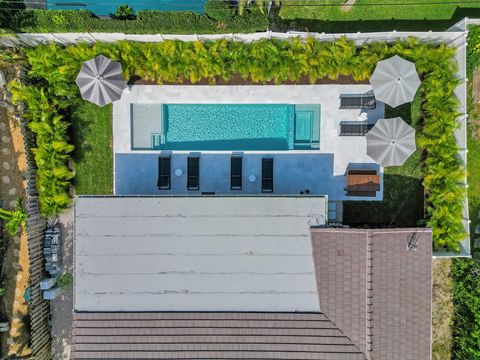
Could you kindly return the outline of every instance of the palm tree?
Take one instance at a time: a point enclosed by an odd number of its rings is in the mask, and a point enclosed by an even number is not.
[[[7,210],[0,208],[0,218],[6,221],[5,227],[7,231],[11,236],[15,236],[19,231],[21,226],[26,226],[27,215],[21,203],[21,199],[17,199],[15,210]]]

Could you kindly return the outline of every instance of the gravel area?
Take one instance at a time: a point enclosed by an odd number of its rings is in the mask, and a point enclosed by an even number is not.
[[[51,303],[52,323],[52,360],[65,360],[71,358],[71,334],[73,306],[73,287],[71,287]],[[62,253],[63,257],[62,270],[73,274],[73,246],[74,230],[73,208],[70,208],[60,215],[59,219],[62,230],[62,238],[63,242]]]

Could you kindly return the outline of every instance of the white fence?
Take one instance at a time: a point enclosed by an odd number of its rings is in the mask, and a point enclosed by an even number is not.
[[[373,42],[383,41],[390,42],[405,39],[411,36],[424,41],[445,43],[457,49],[456,57],[459,67],[457,76],[461,81],[455,92],[460,102],[459,111],[461,115],[458,119],[459,126],[455,133],[456,142],[459,147],[459,156],[466,169],[467,137],[467,111],[466,100],[467,90],[466,65],[467,25],[472,24],[480,24],[480,19],[470,19],[466,18],[444,32],[404,32],[400,31],[365,33],[330,34],[324,33],[292,32],[280,33],[271,31],[247,34],[208,34],[202,35],[198,34],[188,35],[162,34],[152,34],[138,35],[118,33],[25,33],[0,37],[0,46],[9,47],[22,46],[36,46],[41,44],[54,43],[65,45],[78,43],[113,42],[125,40],[140,42],[161,42],[167,40],[192,41],[204,41],[222,39],[244,42],[252,42],[264,39],[285,39],[293,37],[307,38],[312,37],[320,41],[334,41],[344,36],[359,46]],[[461,253],[441,252],[435,252],[434,257],[456,256],[470,256],[470,240],[468,204],[468,197],[465,197],[463,213],[463,224],[468,236],[461,242]],[[468,189],[466,174],[463,183]]]
[[[124,40],[143,42],[161,42],[167,40],[192,41],[204,41],[222,39],[245,42],[251,42],[263,39],[286,39],[292,37],[299,37],[304,38],[311,36],[320,41],[333,41],[343,36],[345,36],[359,45],[377,41],[384,41],[391,42],[411,36],[427,41],[453,43],[457,41],[459,37],[463,35],[464,31],[438,32],[400,32],[394,31],[388,32],[366,33],[331,34],[321,33],[293,32],[281,33],[268,31],[266,32],[243,34],[210,34],[202,35],[148,34],[142,35],[118,33],[23,33],[0,37],[0,45],[7,47],[22,45],[27,46],[35,46],[40,44],[55,43],[66,45],[82,42],[93,43],[98,41],[103,42],[114,42]]]

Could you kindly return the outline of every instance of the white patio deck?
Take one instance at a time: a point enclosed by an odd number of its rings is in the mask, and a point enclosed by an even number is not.
[[[185,179],[172,178],[172,190],[159,192],[156,187],[157,171],[155,159],[161,150],[131,150],[131,126],[130,103],[149,103],[166,104],[184,103],[191,104],[198,103],[253,104],[257,103],[317,104],[321,104],[320,125],[320,146],[318,150],[262,151],[242,151],[245,160],[244,171],[244,190],[240,193],[247,194],[259,193],[260,185],[248,183],[248,174],[260,175],[259,157],[267,153],[275,158],[275,174],[280,179],[275,182],[276,193],[294,194],[302,190],[309,189],[311,193],[328,195],[331,200],[382,200],[383,180],[381,189],[375,198],[354,198],[345,196],[345,173],[348,167],[374,168],[384,172],[366,153],[366,141],[364,136],[339,136],[340,121],[360,121],[359,116],[362,111],[367,113],[368,121],[373,123],[384,116],[384,104],[377,101],[377,106],[374,110],[356,109],[340,109],[340,94],[363,94],[372,90],[371,85],[343,85],[327,84],[319,85],[243,86],[228,86],[172,85],[157,86],[143,85],[133,86],[125,91],[120,101],[113,104],[113,127],[115,166],[115,193],[121,195],[146,194],[178,194],[189,193],[184,185]],[[202,151],[201,192],[232,193],[229,186],[229,167],[228,158],[232,151]],[[172,159],[172,167],[185,169],[182,158],[190,151],[168,151],[176,156]]]

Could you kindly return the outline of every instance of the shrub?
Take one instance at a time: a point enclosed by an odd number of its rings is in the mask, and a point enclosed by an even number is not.
[[[116,9],[115,13],[110,15],[112,18],[120,20],[133,20],[135,17],[134,10],[129,5],[125,4],[126,5],[119,5]]]
[[[32,129],[37,135],[37,164],[46,171],[39,172],[40,196],[46,213],[56,213],[67,203],[65,195],[68,189],[70,175],[65,165],[71,151],[66,134],[69,122],[65,116],[70,106],[80,99],[74,81],[82,62],[100,54],[121,62],[126,79],[137,77],[162,83],[167,82],[181,83],[187,80],[195,84],[204,78],[214,85],[218,80],[229,81],[237,76],[256,84],[292,82],[307,79],[313,83],[325,77],[335,79],[342,75],[350,75],[356,80],[365,80],[370,77],[378,61],[396,54],[414,62],[423,80],[420,90],[422,119],[417,134],[418,144],[424,154],[422,172],[427,204],[428,224],[433,229],[434,247],[459,250],[458,242],[465,237],[461,219],[464,195],[464,188],[460,183],[464,173],[458,158],[454,135],[458,102],[453,92],[458,83],[456,76],[455,50],[445,45],[436,45],[423,42],[413,38],[391,44],[376,42],[357,48],[353,42],[342,38],[334,42],[319,42],[311,38],[303,43],[298,37],[287,40],[264,40],[251,43],[232,42],[224,40],[201,42],[166,41],[158,43],[140,43],[123,41],[114,43],[79,44],[65,47],[58,45],[44,45],[24,50],[31,69],[28,74],[33,84],[28,86],[14,86],[13,92],[16,98],[25,102]],[[52,132],[42,136],[44,126],[53,132],[62,146],[54,148],[51,140]],[[60,203],[51,200],[51,194],[62,194]],[[53,162],[49,161],[52,153],[60,157]],[[55,180],[52,186],[43,177]],[[54,172],[56,166],[63,170]]]
[[[249,33],[259,31],[266,31],[268,27],[268,17],[255,9],[245,12],[244,16],[232,16],[228,18],[223,18],[219,21],[206,15],[187,11],[163,11],[149,10],[139,11],[134,19],[128,20],[122,20],[117,18],[109,19],[100,19],[88,10],[32,10],[24,11],[16,18],[15,25],[19,31],[26,32],[118,32],[133,34],[149,34],[153,33],[176,34],[206,34],[226,32]]]
[[[455,309],[455,314],[452,327],[453,339],[452,359],[480,359],[480,262],[470,259],[454,259],[452,265],[452,277],[454,280],[454,286],[453,301]]]

